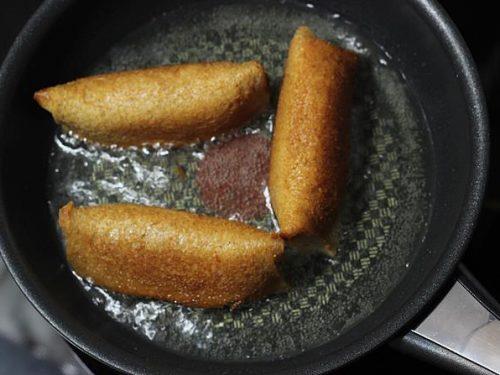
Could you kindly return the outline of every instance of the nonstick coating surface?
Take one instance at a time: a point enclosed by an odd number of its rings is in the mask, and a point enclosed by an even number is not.
[[[324,370],[336,367],[375,346],[409,321],[435,293],[453,267],[472,228],[484,184],[485,152],[485,119],[473,69],[453,30],[430,3],[388,1],[383,11],[368,1],[315,2],[312,9],[268,0],[260,11],[263,17],[251,19],[259,5],[213,23],[215,33],[195,33],[195,38],[169,40],[162,32],[155,40],[155,27],[176,34],[191,28],[191,33],[215,20],[209,17],[195,18],[191,14],[210,14],[214,1],[172,12],[181,3],[149,0],[140,2],[77,3],[59,19],[59,13],[72,1],[52,1],[39,11],[11,53],[1,76],[0,105],[3,111],[0,157],[2,254],[21,287],[42,313],[78,347],[117,368],[137,372],[159,372],[168,368],[187,371],[244,372]],[[306,20],[320,36],[357,48],[368,47],[369,57],[364,58],[354,114],[358,127],[353,128],[352,178],[342,217],[341,244],[338,258],[333,263],[319,257],[300,266],[292,292],[255,305],[245,306],[233,316],[226,311],[211,312],[186,309],[160,302],[158,319],[148,309],[156,303],[115,296],[126,321],[144,317],[142,328],[153,321],[153,340],[118,323],[109,318],[102,308],[117,303],[94,305],[66,265],[60,240],[57,236],[53,211],[70,197],[77,200],[78,196],[57,181],[85,179],[93,190],[78,203],[123,200],[125,195],[94,185],[96,168],[77,168],[90,151],[90,160],[117,173],[118,183],[124,175],[120,163],[108,163],[98,156],[118,157],[122,154],[145,170],[152,167],[146,159],[156,160],[165,173],[171,160],[161,158],[161,149],[123,151],[84,147],[62,136],[55,139],[70,147],[64,152],[54,144],[54,122],[30,100],[34,90],[95,71],[208,58],[246,59],[230,46],[244,30],[260,41],[243,50],[249,55],[260,56],[272,75],[275,93],[286,48],[296,26]],[[142,188],[133,199],[151,199],[169,206],[187,204],[177,196],[163,201],[171,191],[160,192],[146,181],[139,181]],[[75,164],[73,178],[68,171],[54,177],[57,162],[68,166],[71,159]],[[205,361],[200,359],[248,359],[253,364]],[[339,40],[338,31],[343,28],[359,38]],[[214,50],[216,36],[232,42]],[[275,9],[287,9],[284,23]],[[390,71],[403,74],[405,78],[390,76]],[[157,49],[142,50],[158,41]],[[43,32],[58,19],[48,35]],[[91,288],[90,295],[96,297],[96,289]]]
[[[158,65],[211,60],[242,61],[256,59],[264,64],[269,75],[274,99],[271,108],[275,108],[289,43],[296,28],[304,24],[310,26],[318,35],[355,50],[362,56],[352,118],[350,180],[340,218],[338,255],[332,259],[321,255],[305,258],[288,249],[284,268],[292,286],[290,291],[257,303],[249,303],[231,313],[228,308],[211,310],[186,308],[173,303],[130,297],[106,291],[87,282],[82,282],[93,302],[115,319],[132,327],[167,349],[211,359],[234,360],[286,357],[332,340],[376,308],[406,271],[414,255],[412,246],[423,238],[429,209],[429,195],[426,182],[427,129],[416,100],[411,100],[403,76],[392,66],[390,54],[361,34],[338,15],[299,5],[258,3],[243,5],[214,5],[193,10],[185,8],[167,13],[139,28],[117,43],[89,70],[89,74]],[[212,214],[201,202],[196,175],[204,151],[214,143],[225,143],[224,139],[181,149],[155,148],[111,149],[89,146],[65,136],[57,135],[50,168],[50,202],[55,220],[60,207],[72,199],[77,205],[123,202],[153,205]],[[242,133],[254,133],[271,138],[273,111],[248,126]],[[275,231],[270,214],[250,223]],[[179,167],[185,168],[182,177],[177,173]]]

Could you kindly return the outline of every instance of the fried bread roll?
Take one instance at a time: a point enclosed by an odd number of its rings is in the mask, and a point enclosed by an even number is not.
[[[35,93],[34,98],[44,108],[51,113],[57,123],[83,137],[104,144],[115,144],[123,146],[159,143],[179,145],[206,139],[241,125],[267,108],[269,101],[269,91],[266,73],[259,62],[252,61],[243,63],[221,62],[176,65],[113,73],[89,77],[41,90]]]
[[[65,236],[68,261],[79,275],[91,278],[97,284],[122,293],[168,300],[195,307],[220,307],[239,302],[272,291],[273,285],[279,286],[281,279],[276,263],[284,252],[284,241],[276,234],[265,232],[239,222],[156,207],[127,204],[115,204],[77,208],[71,202],[59,210],[59,223]]]
[[[307,27],[300,27],[296,32],[289,49],[284,78],[280,94],[272,143],[269,184],[272,205],[279,223],[282,237],[287,238],[304,235],[315,236],[322,233],[331,222],[338,207],[347,180],[349,149],[349,122],[357,56],[353,53],[342,49],[316,37]]]

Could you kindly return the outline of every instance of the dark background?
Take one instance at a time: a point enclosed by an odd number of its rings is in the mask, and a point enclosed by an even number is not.
[[[496,1],[485,1],[465,2],[450,0],[441,0],[440,2],[457,25],[468,45],[477,64],[487,99],[490,114],[491,134],[490,177],[485,201],[477,229],[465,255],[464,262],[479,280],[496,298],[500,301],[500,284],[497,277],[497,267],[494,258],[496,234],[494,228],[500,228],[500,175],[499,170],[500,154],[497,150],[500,97],[500,24],[497,19]],[[449,374],[443,370],[402,354],[385,345],[339,372],[347,374],[366,372],[383,372],[387,373],[414,372],[430,374]],[[38,0],[0,0],[0,61],[2,61],[13,40],[28,18],[42,1]],[[104,372],[103,368],[99,366],[94,368],[96,372]],[[0,362],[0,374],[2,366]]]

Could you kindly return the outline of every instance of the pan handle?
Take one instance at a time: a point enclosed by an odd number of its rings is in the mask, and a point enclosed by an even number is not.
[[[442,367],[446,367],[454,373],[493,374],[500,374],[500,305],[485,290],[463,265],[460,265],[458,278],[448,293],[432,312],[415,328],[401,338],[394,341],[393,345],[399,350],[413,355]]]

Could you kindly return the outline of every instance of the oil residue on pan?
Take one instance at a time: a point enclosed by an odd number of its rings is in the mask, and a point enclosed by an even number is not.
[[[307,24],[321,37],[357,51],[362,58],[352,117],[351,174],[346,198],[340,214],[340,233],[338,254],[333,260],[318,254],[307,260],[289,253],[291,262],[286,271],[291,279],[291,291],[259,302],[246,304],[236,311],[192,309],[166,302],[126,296],[110,292],[85,280],[80,280],[91,300],[114,319],[131,327],[167,349],[207,358],[223,360],[253,358],[284,357],[332,340],[373,310],[400,280],[412,258],[411,245],[423,236],[429,211],[425,166],[428,155],[426,127],[415,101],[411,101],[401,74],[395,70],[390,55],[357,32],[354,26],[337,14],[321,15],[313,9],[285,3],[264,3],[213,6],[199,13],[186,9],[162,15],[116,44],[87,74],[155,65],[207,60],[261,60],[270,76],[274,105],[278,94],[288,45],[296,27]],[[88,145],[68,135],[57,134],[51,159],[50,206],[56,218],[58,208],[71,199],[77,204],[95,204],[109,202],[133,202],[214,214],[202,201],[196,178],[198,168],[206,150],[243,134],[255,134],[260,137],[271,138],[273,116],[267,114],[239,132],[228,137],[177,149],[158,147],[120,149]],[[244,216],[251,224],[274,230],[272,213],[268,211],[263,215]]]
[[[216,145],[208,149],[203,160],[199,164],[196,179],[203,205],[212,210],[218,215],[244,221],[261,218],[265,215],[268,209],[266,205],[266,198],[263,193],[266,187],[269,171],[270,140],[258,134],[250,134],[236,137],[220,145]]]

